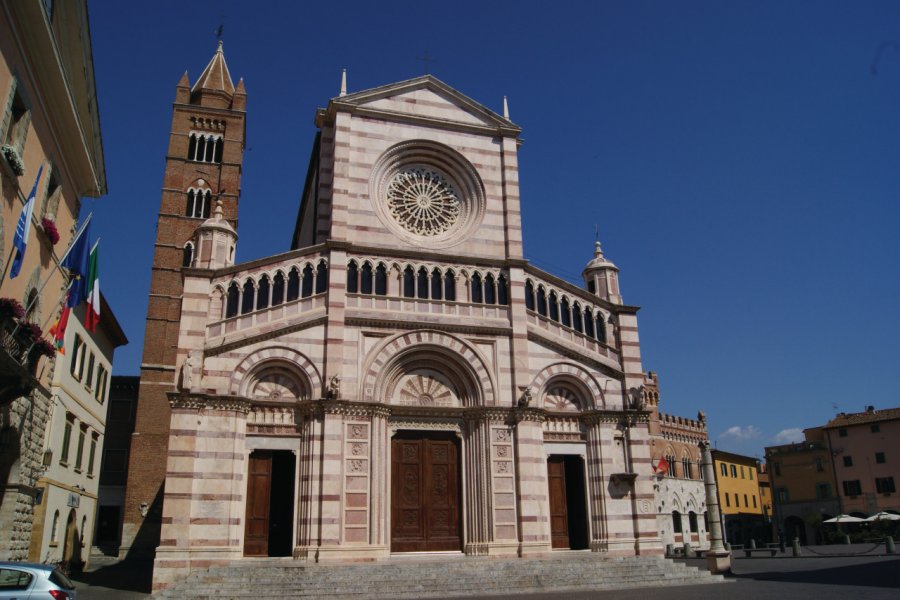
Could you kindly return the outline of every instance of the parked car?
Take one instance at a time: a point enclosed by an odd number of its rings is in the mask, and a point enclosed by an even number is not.
[[[18,562],[0,562],[0,600],[29,600],[33,599],[76,600],[76,592],[74,583],[54,565]]]

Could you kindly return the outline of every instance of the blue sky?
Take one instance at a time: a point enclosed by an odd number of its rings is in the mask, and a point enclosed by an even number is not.
[[[193,82],[216,50],[215,28],[224,20],[225,53],[233,78],[244,77],[248,93],[248,139],[242,184],[238,260],[244,262],[288,249],[314,130],[313,113],[338,92],[341,68],[347,67],[351,92],[423,74],[425,52],[435,59],[429,71],[463,93],[499,112],[507,94],[512,119],[523,128],[520,163],[526,257],[538,266],[577,283],[591,254],[596,223],[606,255],[620,267],[624,301],[638,306],[644,368],[660,374],[662,410],[686,416],[707,412],[711,437],[721,449],[761,456],[763,446],[794,439],[802,428],[825,423],[835,412],[900,406],[900,353],[895,342],[900,329],[900,52],[887,48],[874,75],[871,66],[881,43],[900,39],[900,2],[864,2],[342,2],[336,12],[326,3],[169,2],[133,3],[99,0],[89,4],[109,190],[107,197],[83,203],[95,213],[94,235],[103,236],[101,264],[104,291],[131,341],[115,358],[116,374],[136,374],[139,370],[153,243],[175,84],[186,69]]]

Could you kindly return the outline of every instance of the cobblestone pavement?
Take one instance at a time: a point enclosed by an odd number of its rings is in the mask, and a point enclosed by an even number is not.
[[[804,556],[797,558],[782,555],[775,558],[734,558],[733,572],[724,583],[695,586],[661,587],[606,591],[549,593],[503,596],[484,596],[485,600],[683,600],[726,598],[732,600],[871,600],[900,597],[900,555],[838,555],[834,553],[856,550],[851,548],[826,547],[815,553],[804,548]],[[149,587],[149,562],[135,564],[119,563],[97,567],[92,571],[73,578],[77,581],[79,600],[135,600],[147,598]],[[705,569],[705,561],[701,559],[683,559],[688,564]]]

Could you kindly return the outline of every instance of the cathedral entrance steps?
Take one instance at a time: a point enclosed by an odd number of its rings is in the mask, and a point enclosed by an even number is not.
[[[725,581],[721,576],[658,557],[637,557],[615,558],[588,552],[562,552],[545,557],[521,559],[503,559],[475,557],[448,557],[443,562],[430,557],[424,560],[406,559],[368,563],[324,564],[278,560],[236,561],[228,566],[213,567],[197,572],[158,594],[156,598],[178,598],[198,600],[209,598],[260,598],[385,599],[444,598],[472,596],[522,594],[555,591],[583,591],[713,583]]]

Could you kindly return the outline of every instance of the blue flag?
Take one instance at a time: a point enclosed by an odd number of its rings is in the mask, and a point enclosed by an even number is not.
[[[43,168],[43,163],[40,168],[32,190],[24,206],[16,227],[13,243],[16,250],[16,254],[13,260],[10,271],[10,279],[14,278],[19,274],[24,257],[31,227],[32,216],[35,202],[37,186],[41,176]]]
[[[88,289],[88,283],[87,278],[89,270],[90,240],[90,222],[88,222],[73,242],[67,254],[60,265],[69,270],[73,276],[68,298],[66,303],[68,307],[75,307],[87,299]]]

